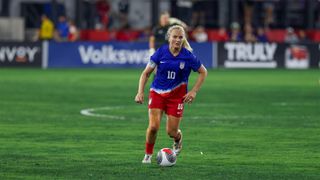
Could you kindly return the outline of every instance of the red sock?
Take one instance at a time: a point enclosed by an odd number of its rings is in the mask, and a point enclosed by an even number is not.
[[[154,144],[150,144],[146,142],[145,147],[146,145],[145,153],[148,154],[153,154]]]

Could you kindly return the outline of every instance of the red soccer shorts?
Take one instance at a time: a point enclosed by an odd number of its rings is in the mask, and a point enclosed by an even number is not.
[[[167,115],[171,115],[179,118],[182,117],[184,108],[183,99],[183,97],[186,93],[185,86],[181,87],[180,87],[174,90],[168,94],[163,95],[151,90],[149,94],[149,106],[148,104],[149,109],[155,108],[163,110]]]

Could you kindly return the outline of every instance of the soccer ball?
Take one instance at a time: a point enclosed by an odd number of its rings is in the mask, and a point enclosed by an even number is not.
[[[158,152],[157,157],[157,164],[161,166],[172,166],[176,164],[177,157],[175,152],[172,149],[168,148],[163,148]]]

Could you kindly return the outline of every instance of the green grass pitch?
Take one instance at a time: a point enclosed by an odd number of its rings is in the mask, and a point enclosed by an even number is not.
[[[184,148],[174,167],[162,168],[157,165],[154,157],[152,165],[140,164],[144,154],[145,132],[148,123],[147,116],[147,105],[134,104],[138,81],[142,69],[62,69],[48,70],[26,69],[0,69],[0,179],[300,179],[320,179],[320,70],[211,70],[193,105],[186,105],[181,127],[184,134]],[[171,147],[172,143],[165,131],[165,119],[163,119],[155,148],[155,152],[164,147]],[[89,116],[81,115],[80,110],[90,109]],[[197,73],[192,73],[189,86],[194,82]]]

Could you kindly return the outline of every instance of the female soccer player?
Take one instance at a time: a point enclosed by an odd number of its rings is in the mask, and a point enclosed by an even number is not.
[[[184,29],[180,25],[176,25],[169,28],[167,32],[168,40],[169,44],[161,46],[151,57],[150,61],[140,76],[138,92],[135,98],[135,102],[142,104],[144,100],[144,92],[145,86],[150,75],[157,66],[157,72],[150,89],[149,100],[149,125],[146,134],[146,143],[145,156],[142,163],[151,163],[151,159],[156,138],[157,132],[160,126],[160,121],[164,112],[167,114],[167,123],[166,130],[168,135],[174,140],[173,149],[178,155],[182,148],[182,134],[179,128],[180,122],[181,121],[184,107],[184,103],[192,103],[195,98],[198,91],[207,75],[207,70],[193,54],[190,46],[188,46]],[[187,92],[188,80],[191,70],[200,73],[191,91]]]
[[[165,11],[166,12],[162,12],[159,19],[159,24],[152,30],[152,34],[149,39],[149,47],[150,55],[154,54],[155,50],[162,46],[162,45],[167,44],[166,35],[167,32],[170,27],[174,25],[180,25],[185,29],[187,29],[187,25],[179,19],[171,17],[169,13]]]

